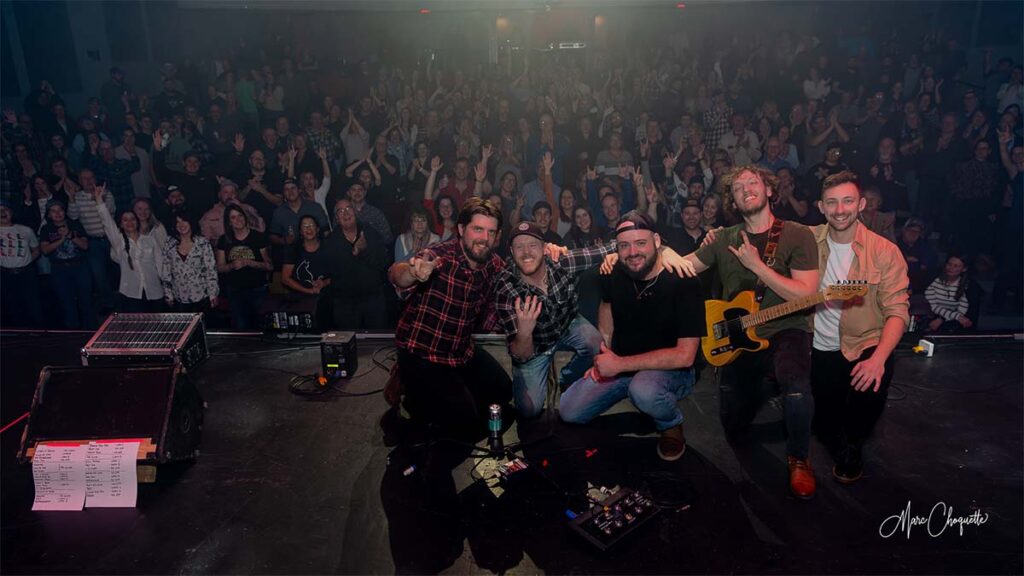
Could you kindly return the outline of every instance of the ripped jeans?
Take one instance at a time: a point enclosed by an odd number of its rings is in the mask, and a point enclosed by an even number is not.
[[[761,352],[740,354],[734,362],[722,368],[719,377],[720,403],[720,419],[727,436],[735,437],[746,433],[758,410],[773,394],[763,386],[764,377],[773,372],[779,390],[784,398],[784,418],[787,435],[787,455],[806,460],[808,455],[814,406],[810,382],[812,334],[798,329],[788,329],[771,336],[769,347]]]

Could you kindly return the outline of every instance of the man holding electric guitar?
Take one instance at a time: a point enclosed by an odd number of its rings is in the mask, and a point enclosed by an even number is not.
[[[725,207],[743,216],[743,223],[718,231],[714,239],[683,260],[691,265],[693,275],[715,267],[722,282],[724,298],[733,301],[723,308],[724,316],[716,318],[712,307],[707,310],[708,333],[704,343],[705,356],[711,364],[723,365],[720,374],[720,420],[730,441],[739,440],[745,435],[759,408],[768,398],[762,392],[761,381],[772,371],[784,397],[784,416],[787,433],[787,452],[791,492],[799,498],[810,498],[815,493],[816,483],[808,458],[814,403],[810,385],[812,330],[809,314],[792,313],[815,304],[811,298],[819,289],[818,248],[811,230],[799,223],[782,221],[773,216],[769,204],[776,185],[775,176],[768,170],[755,166],[734,168],[723,179]],[[805,299],[806,305],[774,313],[768,309]],[[765,313],[752,324],[739,316],[759,309]]]

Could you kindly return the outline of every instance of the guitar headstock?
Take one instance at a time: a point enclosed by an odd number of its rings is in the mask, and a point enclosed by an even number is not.
[[[830,285],[825,288],[823,292],[827,300],[848,300],[855,297],[867,295],[868,287],[867,281],[863,280],[850,280]]]

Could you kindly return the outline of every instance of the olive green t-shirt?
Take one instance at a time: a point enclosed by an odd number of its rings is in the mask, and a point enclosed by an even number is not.
[[[724,229],[712,243],[697,250],[695,256],[708,267],[716,269],[723,286],[723,298],[731,301],[739,292],[756,289],[757,276],[746,268],[727,247],[738,247],[743,243],[740,234],[743,223]],[[817,244],[810,229],[796,222],[785,221],[777,249],[773,270],[783,276],[791,278],[791,270],[818,270]],[[767,338],[783,330],[794,328],[812,332],[811,315],[813,308],[805,310],[772,321],[756,328],[756,334],[762,338]],[[760,305],[761,309],[783,303],[784,299],[768,287]],[[768,231],[758,234],[747,234],[750,241],[758,250],[762,257],[767,243]]]

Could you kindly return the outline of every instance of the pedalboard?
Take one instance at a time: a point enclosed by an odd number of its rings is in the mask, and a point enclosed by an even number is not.
[[[622,488],[589,510],[572,518],[569,523],[570,528],[602,551],[607,550],[658,514],[659,509],[648,495],[626,488]]]

